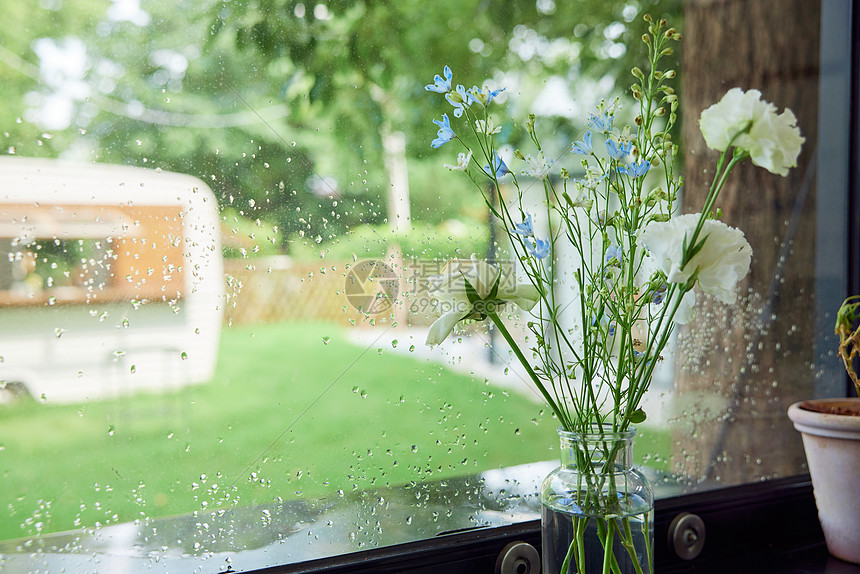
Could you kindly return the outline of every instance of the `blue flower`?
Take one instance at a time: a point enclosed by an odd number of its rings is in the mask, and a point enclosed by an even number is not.
[[[590,155],[592,152],[592,135],[591,131],[586,131],[584,135],[582,140],[574,142],[571,147],[571,150],[573,154]]]
[[[526,245],[527,249],[531,255],[538,259],[544,259],[549,255],[550,251],[550,242],[547,240],[542,240],[538,238],[535,238],[535,244],[527,243]]]
[[[465,87],[461,84],[456,86],[455,91],[449,91],[445,96],[448,101],[454,108],[454,115],[458,118],[462,116],[465,108],[470,106],[471,98],[466,92]]]
[[[604,112],[602,115],[598,116],[592,113],[589,116],[587,123],[595,129],[605,133],[610,131],[612,126],[613,118],[608,112]]]
[[[450,141],[456,136],[451,128],[447,114],[443,114],[441,121],[437,120],[432,121],[440,127],[437,133],[437,138],[430,143],[433,148],[438,148]]]
[[[628,142],[627,144],[623,144],[619,147],[617,143],[611,139],[607,139],[606,144],[607,152],[611,158],[617,161],[620,161],[630,153],[632,149],[632,142]]]
[[[594,317],[592,315],[591,322],[592,327],[601,327],[605,326],[607,328],[607,332],[610,337],[614,336],[616,331],[616,325],[610,322],[610,319],[604,315],[602,315],[599,321]]]
[[[634,361],[635,361],[639,362],[644,361],[649,365],[653,363],[653,358],[651,359],[647,359],[646,353],[634,350],[633,352],[634,356]]]
[[[664,302],[667,291],[667,283],[663,283],[651,294],[651,302],[656,305],[660,305]]]
[[[488,176],[498,178],[508,174],[510,171],[508,167],[498,154],[495,151],[492,161],[492,166],[486,164],[483,169]]]
[[[505,91],[505,87],[498,90],[492,90],[486,87],[482,89],[477,86],[473,86],[468,90],[469,99],[473,102],[480,104],[483,106],[487,106],[500,94]]]
[[[531,214],[527,213],[524,222],[519,224],[516,224],[512,232],[523,236],[530,237],[534,235],[533,228],[532,218]]]
[[[471,102],[479,103],[485,106],[489,105],[505,88],[497,89],[499,90],[489,90],[486,86],[482,89],[477,86],[474,86],[467,92]]]
[[[580,515],[584,514],[582,509],[572,498],[567,497],[558,499],[558,504],[564,507],[567,507],[570,513],[576,515]]]
[[[435,77],[435,84],[429,84],[425,86],[425,90],[443,94],[445,94],[451,91],[452,72],[449,66],[446,65],[443,70],[444,78],[437,75]]]
[[[616,169],[619,173],[623,173],[632,178],[643,177],[649,170],[651,165],[649,161],[645,160],[639,163],[631,163],[626,167],[620,166]]]
[[[494,90],[490,90],[489,93],[487,101],[488,104],[492,102],[498,95],[506,89],[507,88],[500,88],[502,89]]]
[[[623,251],[621,246],[610,246],[605,253],[605,262],[608,264],[612,263],[613,259],[620,264],[623,260]]]

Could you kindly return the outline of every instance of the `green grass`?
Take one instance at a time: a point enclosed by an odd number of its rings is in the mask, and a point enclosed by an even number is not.
[[[183,513],[226,506],[269,502],[276,498],[321,497],[336,493],[474,473],[485,469],[557,458],[555,421],[537,405],[441,367],[387,351],[367,350],[348,343],[341,328],[318,324],[289,323],[227,329],[223,332],[216,374],[211,382],[163,395],[143,394],[118,400],[69,405],[22,403],[0,407],[0,513],[0,539]],[[668,452],[667,436],[647,432],[636,448],[638,452]]]

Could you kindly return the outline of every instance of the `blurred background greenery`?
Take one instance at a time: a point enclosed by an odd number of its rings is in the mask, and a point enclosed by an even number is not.
[[[5,152],[28,156],[61,157],[155,168],[195,175],[212,187],[222,206],[227,257],[281,253],[304,259],[327,253],[356,252],[349,243],[393,223],[387,194],[394,169],[408,173],[408,203],[416,237],[449,236],[444,226],[453,219],[472,229],[469,243],[460,242],[463,253],[485,250],[486,208],[480,195],[465,178],[451,176],[440,164],[454,161],[454,149],[429,154],[436,128],[431,121],[451,109],[441,96],[423,91],[447,63],[454,71],[454,83],[506,86],[501,101],[516,121],[504,123],[500,142],[518,148],[525,135],[521,122],[531,110],[537,112],[548,149],[563,149],[584,127],[585,115],[599,99],[623,95],[630,83],[629,68],[642,60],[638,39],[644,30],[643,14],[649,11],[680,24],[681,0],[577,1],[561,3],[550,0],[329,1],[316,3],[282,0],[75,3],[45,0],[36,5],[4,1],[6,30],[0,43],[0,121]],[[386,151],[385,137],[403,133],[404,151]],[[422,257],[422,239],[400,239]],[[386,154],[394,153],[405,167],[393,167]]]

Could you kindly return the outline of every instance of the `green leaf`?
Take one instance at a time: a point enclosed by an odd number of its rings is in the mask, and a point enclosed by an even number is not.
[[[503,219],[501,215],[491,202],[485,197],[485,203],[492,214],[497,218],[501,220],[503,220]]]
[[[501,269],[499,272],[488,296],[487,299],[490,300],[496,299],[499,287],[501,276]]]
[[[643,409],[639,408],[630,415],[630,422],[636,424],[640,424],[646,420],[646,414]]]
[[[466,290],[467,297],[470,303],[474,305],[478,302],[483,301],[479,295],[476,290],[468,280],[464,278],[464,282]]]
[[[689,248],[689,253],[685,253],[685,261],[688,262],[700,252],[709,236],[710,235],[706,235],[696,244]],[[686,236],[684,242],[686,245]]]

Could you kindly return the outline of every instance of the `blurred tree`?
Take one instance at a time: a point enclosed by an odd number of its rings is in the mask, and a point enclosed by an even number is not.
[[[814,178],[818,115],[820,19],[821,2],[804,0],[709,1],[690,0],[685,7],[690,41],[684,56],[682,115],[688,116],[683,148],[686,161],[684,211],[700,211],[719,154],[707,148],[696,121],[704,109],[720,99],[729,88],[757,89],[781,111],[788,107],[796,114],[802,135],[807,138],[796,167],[783,179],[745,161],[729,178],[719,200],[725,222],[742,228],[754,252],[750,272],[738,289],[740,302],[729,308],[710,300],[699,302],[698,315],[708,319],[693,322],[684,329],[684,339],[697,345],[695,354],[679,353],[676,386],[679,416],[673,457],[676,471],[693,481],[732,484],[760,477],[788,476],[802,472],[804,456],[800,438],[784,414],[790,404],[810,395],[813,382],[816,268],[815,200]],[[778,453],[772,446],[779,441]]]
[[[322,243],[358,225],[381,223],[387,216],[386,193],[390,183],[382,142],[386,134],[405,133],[404,157],[417,164],[426,158],[436,129],[431,120],[450,108],[422,88],[447,64],[454,68],[456,82],[503,84],[519,118],[540,97],[559,100],[547,86],[559,78],[573,93],[592,92],[605,97],[626,87],[626,70],[638,52],[629,49],[642,32],[641,13],[676,11],[681,0],[576,1],[560,5],[551,0],[328,1],[304,4],[295,0],[117,3],[105,1],[82,3],[43,2],[33,6],[11,2],[4,10],[7,31],[0,41],[0,91],[5,103],[0,113],[6,150],[23,155],[58,156],[160,168],[188,173],[207,181],[224,205],[263,227],[279,226],[284,243],[297,236]],[[431,206],[450,203],[444,216],[475,217],[474,202],[462,200],[462,189],[421,169],[421,177],[410,177],[414,218],[439,222]],[[543,114],[556,115],[545,128],[564,140],[576,131],[564,111],[548,106]],[[511,124],[504,131],[514,146],[524,134]]]

